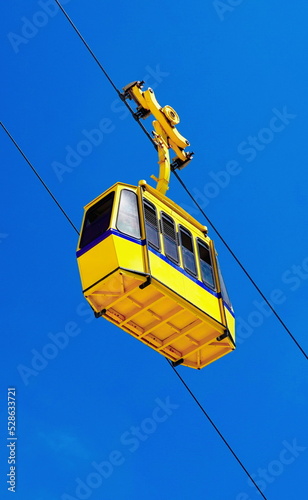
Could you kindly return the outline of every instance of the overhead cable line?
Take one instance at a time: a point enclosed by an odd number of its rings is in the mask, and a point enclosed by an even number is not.
[[[220,239],[235,260],[250,281],[264,300],[280,323],[293,341],[308,361],[308,357],[306,353],[279,315],[251,276],[235,254],[221,234],[205,213],[199,204],[190,192],[176,171],[172,171],[184,189],[196,205],[205,218],[209,223]]]
[[[267,500],[267,499],[242,462],[227,441],[214,422],[194,394],[181,376],[168,360],[167,361],[171,367],[186,389],[199,407],[204,415],[208,420],[212,426],[216,431],[224,443],[237,461],[246,474],[264,499]]]
[[[136,120],[143,131],[149,139],[155,148],[156,149],[157,147],[153,140],[151,136],[139,119],[137,115],[124,98],[124,96],[121,92],[116,86],[111,78],[98,59],[75,25],[67,13],[58,0],[55,1],[70,24],[89,52],[101,70],[104,74],[111,85],[130,112],[135,120]]]
[[[78,234],[80,233],[63,208],[62,207],[53,194],[41,177],[36,170],[17,143],[8,130],[1,121],[0,124],[12,142],[28,164],[43,186],[56,204],[68,221],[76,232]]]

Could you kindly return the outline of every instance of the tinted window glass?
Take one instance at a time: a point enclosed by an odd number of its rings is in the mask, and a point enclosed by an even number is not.
[[[114,196],[114,192],[111,192],[105,197],[99,201],[88,210],[86,214],[80,242],[80,248],[84,247],[93,241],[104,233],[108,229],[110,222],[112,208]]]
[[[145,217],[146,235],[148,244],[154,247],[159,250],[160,247],[157,216],[155,206],[148,201],[144,200],[144,211]]]
[[[162,213],[162,227],[164,243],[165,255],[178,264],[178,254],[177,241],[175,227],[173,220],[168,216]]]
[[[196,275],[196,266],[194,252],[193,247],[193,243],[191,234],[185,228],[181,227],[180,226],[180,231],[181,245],[183,261],[184,268],[191,273],[195,275]]]
[[[215,290],[215,286],[213,272],[209,247],[204,243],[199,240],[197,240],[197,244],[198,248],[200,263],[201,273],[201,277],[203,282],[209,285]]]
[[[131,191],[125,189],[121,192],[117,224],[117,229],[125,234],[129,235],[136,238],[140,238],[140,229],[138,209],[137,201],[137,197],[135,193]]]

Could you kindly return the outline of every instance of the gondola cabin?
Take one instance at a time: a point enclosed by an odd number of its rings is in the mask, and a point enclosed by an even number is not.
[[[208,237],[206,228],[199,223],[179,206],[142,180],[137,187],[122,183],[117,183],[86,206],[77,252],[78,263],[84,295],[97,316],[101,316],[172,361],[174,365],[180,364],[199,369],[232,351],[235,347],[234,341],[235,327],[233,310],[220,272],[213,241]]]

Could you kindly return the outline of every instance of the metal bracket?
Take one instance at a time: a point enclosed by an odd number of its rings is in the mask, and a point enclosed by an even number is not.
[[[216,338],[217,341],[221,341],[225,339],[225,338],[229,338],[230,337],[230,333],[229,330],[225,330],[224,334],[223,334]]]
[[[183,358],[178,359],[180,360],[175,361],[171,361],[172,368],[173,366],[174,368],[182,364],[183,364],[184,360]]]
[[[188,158],[184,161],[177,157],[173,158],[171,165],[171,171],[174,171],[178,169],[180,170],[187,166],[190,161],[192,160],[194,153],[192,152],[188,153],[186,153],[187,157]]]
[[[94,314],[95,318],[99,318],[105,314],[106,313],[106,309],[104,309],[99,312],[94,311]]]
[[[152,277],[148,276],[145,282],[144,282],[140,285],[139,286],[140,289],[144,289],[145,288],[151,284],[151,278]]]
[[[144,81],[134,81],[123,87],[123,94],[121,94],[121,98],[122,100],[126,100],[129,99],[129,100],[133,99],[135,100],[132,94],[131,89],[136,86],[137,87],[141,89],[143,87]],[[138,102],[137,103],[138,105]]]

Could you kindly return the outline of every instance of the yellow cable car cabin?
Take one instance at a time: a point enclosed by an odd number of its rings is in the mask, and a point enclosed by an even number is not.
[[[86,206],[77,251],[77,257],[84,295],[97,317],[103,317],[171,360],[174,366],[181,364],[198,370],[235,349],[235,324],[233,310],[220,272],[213,241],[207,236],[207,229],[171,200],[161,191],[150,186],[144,181],[140,181],[138,187],[118,182]]]

